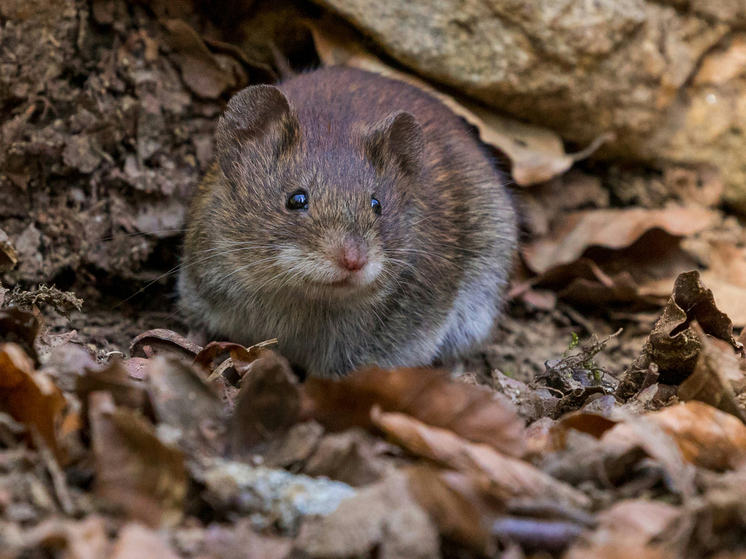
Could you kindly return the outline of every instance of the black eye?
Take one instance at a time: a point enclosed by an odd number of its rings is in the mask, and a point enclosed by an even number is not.
[[[290,195],[287,201],[286,205],[287,209],[292,210],[308,210],[308,194],[302,190],[298,190]]]
[[[380,215],[382,210],[380,202],[375,198],[371,198],[371,207],[376,215]]]

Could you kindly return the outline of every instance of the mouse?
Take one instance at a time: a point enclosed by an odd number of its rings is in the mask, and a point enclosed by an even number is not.
[[[468,125],[432,94],[404,82],[354,68],[326,67],[294,76],[276,85],[252,85],[232,96],[216,128],[214,163],[197,188],[188,211],[183,258],[178,283],[180,309],[191,332],[200,332],[203,339],[223,339],[249,346],[270,339],[277,339],[277,350],[306,375],[337,378],[367,365],[390,368],[456,363],[488,339],[502,310],[517,243],[517,214],[503,174]]]

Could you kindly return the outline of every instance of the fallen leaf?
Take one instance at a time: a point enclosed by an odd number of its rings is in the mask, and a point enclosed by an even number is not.
[[[382,479],[386,473],[394,469],[394,462],[391,457],[383,457],[385,453],[393,454],[392,450],[398,451],[399,449],[383,441],[364,430],[353,428],[338,434],[329,434],[318,440],[313,452],[308,458],[302,470],[305,474],[314,477],[324,476],[348,484],[353,487],[362,487],[376,482]]]
[[[110,556],[113,559],[179,559],[175,552],[170,548],[158,533],[138,524],[131,523],[124,526],[120,532],[118,539]]]
[[[623,401],[628,399],[638,392],[652,364],[657,365],[660,383],[678,385],[691,375],[699,359],[701,345],[699,337],[691,325],[695,320],[705,334],[724,341],[739,351],[742,346],[734,339],[732,331],[733,327],[729,317],[717,308],[712,292],[701,282],[699,272],[693,271],[680,274],[676,280],[671,297],[644,346],[641,354],[622,375],[616,394]]]
[[[461,98],[457,99],[452,96],[437,90],[420,78],[392,68],[367,51],[347,27],[336,25],[330,18],[307,23],[312,34],[318,55],[325,66],[343,65],[373,72],[414,85],[438,98],[455,113],[477,128],[481,140],[505,153],[512,163],[512,176],[518,185],[525,186],[546,181],[567,171],[576,161],[586,158],[611,136],[603,136],[581,153],[566,155],[561,137],[550,130],[504,117],[491,110]]]
[[[324,434],[324,430],[321,425],[312,421],[295,424],[284,436],[273,440],[263,458],[263,464],[270,468],[282,468],[296,471],[297,465],[307,461],[315,452]],[[304,472],[313,477],[320,475],[327,475],[330,479],[350,483],[334,475]]]
[[[104,520],[100,517],[93,515],[81,520],[57,519],[50,519],[23,534],[23,547],[27,549],[40,548],[47,550],[50,554],[57,553],[68,559],[109,559],[111,552]]]
[[[167,356],[182,357],[191,360],[201,352],[201,347],[189,341],[178,333],[164,329],[154,329],[142,333],[132,340],[129,350],[132,358],[151,358],[157,355]]]
[[[441,536],[468,547],[481,556],[491,557],[495,552],[495,544],[489,531],[489,526],[493,518],[506,507],[504,502],[490,498],[484,481],[458,472],[421,465],[405,469],[408,479],[409,489],[414,498],[429,515],[437,527]]]
[[[398,473],[362,490],[355,496],[341,502],[335,511],[321,519],[308,519],[302,525],[294,544],[294,551],[305,557],[323,559],[331,557],[367,557],[373,554],[381,559],[435,559],[440,557],[440,544],[437,530],[427,513],[416,503],[410,491],[407,476]]]
[[[247,550],[250,550],[250,559],[283,559],[287,558],[292,548],[292,540],[288,538],[283,538],[259,534],[253,527],[250,519],[241,519],[233,525],[229,526],[213,523],[206,528],[204,536],[204,553],[199,556],[226,559],[247,559]]]
[[[303,386],[304,418],[314,419],[332,431],[338,431],[352,426],[369,427],[371,423],[370,412],[374,404],[384,411],[400,411],[430,425],[447,429],[468,440],[485,444],[509,455],[520,456],[524,448],[524,424],[512,407],[501,395],[474,385],[451,382],[444,371],[422,368],[387,370],[372,367],[356,371],[342,379],[309,378]]]
[[[92,393],[98,391],[104,391],[111,395],[116,406],[124,407],[138,411],[150,417],[154,417],[153,409],[144,384],[131,379],[127,371],[120,360],[114,360],[109,366],[102,370],[86,370],[81,374],[77,373],[75,390],[83,406],[83,415],[87,417],[88,396]]]
[[[66,407],[66,400],[61,392],[46,374],[34,371],[33,363],[20,346],[13,343],[2,343],[0,347],[0,411],[7,413],[17,421],[35,429],[60,462],[64,465],[67,452],[59,444],[58,438],[63,412]]]
[[[149,381],[148,392],[157,421],[167,425],[174,430],[171,437],[178,441],[179,448],[191,457],[223,456],[227,445],[227,413],[214,388],[206,382],[200,372],[178,359],[158,356],[150,360],[146,375]]]
[[[654,540],[661,534],[681,515],[676,507],[662,502],[639,500],[626,500],[616,503],[598,515],[599,527],[570,548],[563,558],[570,559],[674,559],[678,556]]]
[[[166,32],[165,37],[172,50],[171,57],[181,72],[182,78],[186,86],[195,94],[200,97],[210,99],[216,99],[224,93],[239,89],[247,84],[248,78],[239,65],[233,66],[230,71],[222,67],[218,59],[208,48],[200,36],[189,24],[179,19],[168,19],[161,22]]]
[[[711,241],[707,244],[706,257],[706,264],[708,269],[702,273],[702,280],[713,292],[714,298],[719,308],[725,309],[735,327],[746,327],[746,249],[736,246],[733,242]]]
[[[672,435],[678,444],[685,459],[700,467],[719,471],[738,468],[746,459],[746,425],[735,417],[704,403],[696,401],[690,401],[648,414],[645,417],[653,421]]]
[[[743,389],[746,378],[740,368],[739,360],[732,346],[721,340],[712,339],[705,335],[696,323],[691,326],[699,337],[701,348],[699,356],[693,372],[679,387],[677,395],[681,401],[696,400],[700,401],[731,414],[746,423],[746,417],[736,401],[733,383],[737,383]]]
[[[289,364],[286,359],[272,352],[266,352],[264,356],[252,362],[245,373],[236,402],[230,427],[231,451],[233,455],[244,456],[252,452],[258,444],[284,433],[297,422],[300,410],[300,392],[298,380],[293,374]]]
[[[150,526],[175,525],[182,517],[182,509],[187,487],[187,477],[182,453],[177,449],[163,444],[155,435],[153,426],[135,411],[124,408],[115,408],[112,396],[105,392],[95,392],[89,395],[89,414],[96,476],[95,481],[95,494],[124,510],[128,518],[142,521]]]
[[[496,499],[507,499],[511,497],[541,498],[558,501],[579,508],[586,508],[590,502],[585,495],[566,484],[551,477],[528,463],[502,454],[483,444],[470,443],[457,435],[444,429],[427,425],[416,419],[400,413],[383,413],[374,409],[372,416],[374,423],[394,442],[411,453],[446,467],[474,476],[484,476],[489,480],[492,493]]]
[[[658,228],[675,237],[685,237],[705,229],[712,224],[716,214],[712,211],[698,207],[671,207],[653,210],[641,208],[619,209],[606,209],[576,212],[564,215],[561,222],[549,237],[535,240],[524,247],[522,254],[530,269],[536,273],[542,274],[557,266],[571,263],[579,259],[589,247],[602,247],[612,249],[619,249],[628,247],[650,230]]]

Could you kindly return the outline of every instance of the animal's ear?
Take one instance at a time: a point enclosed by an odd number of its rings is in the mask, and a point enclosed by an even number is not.
[[[240,154],[239,150],[245,145],[258,142],[268,137],[278,154],[290,147],[297,138],[298,131],[297,122],[291,114],[289,102],[285,96],[278,88],[268,85],[257,85],[245,88],[232,97],[218,124],[216,137],[217,147],[221,166],[231,165]]]
[[[365,150],[366,154],[378,169],[386,167],[388,161],[392,161],[399,169],[408,174],[413,175],[419,174],[422,168],[424,147],[424,140],[422,128],[413,115],[404,111],[398,111],[388,116],[371,127],[367,132],[364,139]]]

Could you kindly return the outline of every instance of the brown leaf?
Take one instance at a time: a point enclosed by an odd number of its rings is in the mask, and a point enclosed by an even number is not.
[[[293,467],[308,460],[315,452],[324,434],[324,428],[316,422],[309,422],[299,423],[290,428],[285,436],[274,440],[263,457],[263,464],[270,468],[283,468],[296,471]],[[332,479],[348,482],[337,477],[326,473],[317,474],[304,471],[308,475],[315,477],[319,475],[326,475]]]
[[[183,81],[190,90],[198,96],[209,99],[216,99],[224,93],[241,88],[248,82],[247,77],[239,67],[235,66],[230,71],[222,67],[215,55],[210,51],[198,33],[187,23],[179,19],[168,19],[161,22],[166,32],[165,37],[172,50],[171,58],[180,69]]]
[[[685,459],[703,468],[718,470],[734,469],[746,461],[746,425],[733,416],[701,402],[690,401],[685,403],[673,406],[645,415],[672,435],[678,444]]]
[[[182,361],[174,358],[156,357],[150,360],[146,375],[149,380],[148,390],[158,422],[167,424],[175,430],[174,437],[178,439],[179,447],[191,457],[223,456],[227,443],[227,431],[225,426],[227,419],[227,413],[214,388],[205,381],[202,374]]]
[[[382,559],[435,559],[440,557],[440,544],[437,530],[428,516],[413,499],[406,476],[402,474],[395,474],[376,484],[362,490],[356,495],[341,502],[335,511],[320,519],[309,519],[304,522],[294,544],[294,551],[302,556],[317,559],[376,556]]]
[[[615,249],[629,247],[645,233],[653,229],[658,228],[675,237],[684,237],[705,229],[713,222],[715,215],[712,211],[697,207],[671,207],[658,210],[650,210],[641,208],[621,209],[606,209],[575,212],[566,215],[550,237],[539,239],[526,246],[522,252],[526,262],[533,272],[542,274],[554,267],[571,263],[579,259],[588,248],[594,246]]]
[[[130,345],[130,353],[131,357],[142,358],[150,358],[158,355],[167,356],[182,357],[192,360],[203,348],[189,341],[179,334],[170,330],[162,329],[154,329],[145,332],[134,338]]]
[[[78,374],[76,381],[76,392],[82,403],[84,416],[88,416],[87,409],[88,397],[92,392],[101,391],[109,393],[113,399],[115,405],[139,411],[153,418],[153,410],[145,386],[141,383],[132,379],[120,360],[114,360],[108,367],[102,370],[87,370],[82,374]]]
[[[372,414],[374,423],[382,430],[397,444],[414,454],[449,468],[474,476],[484,476],[490,481],[492,494],[498,499],[513,497],[542,498],[559,501],[574,507],[583,508],[589,506],[589,500],[585,495],[568,485],[554,479],[527,463],[504,455],[483,444],[470,443],[449,431],[427,425],[413,418],[400,413],[383,413],[375,410]]]
[[[523,186],[543,182],[568,170],[575,161],[585,158],[610,137],[604,136],[580,154],[565,154],[562,139],[553,131],[507,118],[493,111],[462,98],[457,99],[436,89],[416,76],[392,68],[367,51],[355,36],[350,33],[347,27],[340,26],[328,18],[308,23],[320,59],[325,66],[343,65],[373,72],[414,85],[438,98],[455,113],[477,128],[482,141],[499,149],[509,157],[512,163],[512,174],[516,183]]]
[[[524,448],[524,424],[512,407],[501,395],[474,385],[451,382],[445,372],[426,368],[385,370],[370,366],[339,380],[312,378],[307,380],[304,386],[304,416],[318,421],[328,429],[338,431],[353,426],[370,427],[370,410],[375,405],[386,411],[400,411],[431,425],[448,429],[468,440],[485,444],[509,455],[520,456]]]
[[[62,413],[66,406],[65,398],[61,392],[46,374],[34,371],[33,363],[20,346],[13,343],[0,344],[0,411],[7,413],[17,421],[37,430],[39,434],[60,462],[64,464],[67,452],[59,444],[59,430],[62,420]]]
[[[618,502],[599,514],[599,525],[597,529],[572,547],[563,557],[569,559],[675,559],[676,555],[655,542],[655,538],[661,534],[676,520],[680,513],[676,507],[661,502],[642,500],[627,500]]]
[[[284,559],[288,556],[292,548],[292,540],[288,538],[282,538],[262,535],[256,532],[252,526],[251,519],[244,518],[232,525],[223,525],[215,523],[210,524],[205,532],[204,547],[204,553],[199,556],[223,559]],[[250,557],[247,558],[247,550],[250,550]]]
[[[231,436],[231,450],[234,455],[247,455],[259,444],[285,432],[297,422],[300,410],[300,391],[297,379],[294,375],[287,360],[273,352],[269,351],[249,365],[243,378],[234,410],[230,428]]]
[[[383,478],[386,473],[394,468],[393,459],[381,456],[387,452],[398,449],[367,432],[358,428],[354,428],[337,434],[329,434],[317,441],[317,445],[302,470],[304,474],[314,477],[322,476],[345,483],[353,487],[362,487],[376,482]]]
[[[137,524],[132,523],[124,526],[120,533],[111,556],[112,559],[178,559],[178,555],[169,547],[158,533]]]
[[[243,376],[247,367],[254,361],[267,354],[267,352],[272,352],[269,348],[277,343],[277,339],[272,339],[254,345],[248,348],[236,343],[228,342],[210,342],[198,353],[194,359],[194,364],[199,366],[206,370],[213,377],[221,364],[224,364],[227,354],[232,361],[231,366],[236,369],[239,376]]]
[[[692,327],[699,337],[701,347],[700,354],[693,372],[679,387],[677,395],[681,401],[698,400],[731,414],[746,423],[746,417],[736,401],[732,382],[737,383],[742,388],[746,379],[740,368],[739,360],[732,346],[726,342],[706,336],[695,322]]]
[[[741,346],[734,338],[732,332],[732,324],[728,316],[717,308],[712,292],[704,286],[700,280],[699,271],[682,273],[676,280],[672,295],[661,316],[647,340],[640,355],[623,375],[616,393],[620,399],[625,400],[631,397],[640,389],[652,363],[658,367],[659,376],[658,380],[664,384],[679,384],[692,374],[699,358],[701,346],[699,337],[692,327],[694,320],[699,324],[705,334],[725,341],[735,349],[740,350]]]
[[[711,241],[707,244],[706,253],[706,262],[708,269],[702,273],[702,280],[712,290],[718,307],[726,310],[729,317],[737,327],[746,327],[746,249],[736,246],[734,242]]]
[[[141,521],[153,527],[176,524],[182,517],[182,504],[186,494],[187,480],[183,455],[179,450],[165,445],[156,436],[152,425],[135,411],[123,408],[115,408],[112,397],[106,392],[94,392],[89,397],[89,408],[92,436],[92,446],[96,471],[95,490],[96,494],[122,509],[129,518]]]
[[[405,469],[409,482],[409,488],[414,498],[423,509],[427,511],[442,536],[472,549],[481,556],[492,556],[496,549],[488,528],[493,517],[504,509],[504,502],[491,498],[486,489],[485,480],[453,471],[437,469],[429,466],[421,465]]]
[[[26,532],[23,537],[23,546],[27,549],[41,548],[46,550],[52,555],[56,553],[68,559],[109,559],[111,551],[107,536],[105,523],[102,518],[93,515],[79,521],[56,519],[48,520]]]

